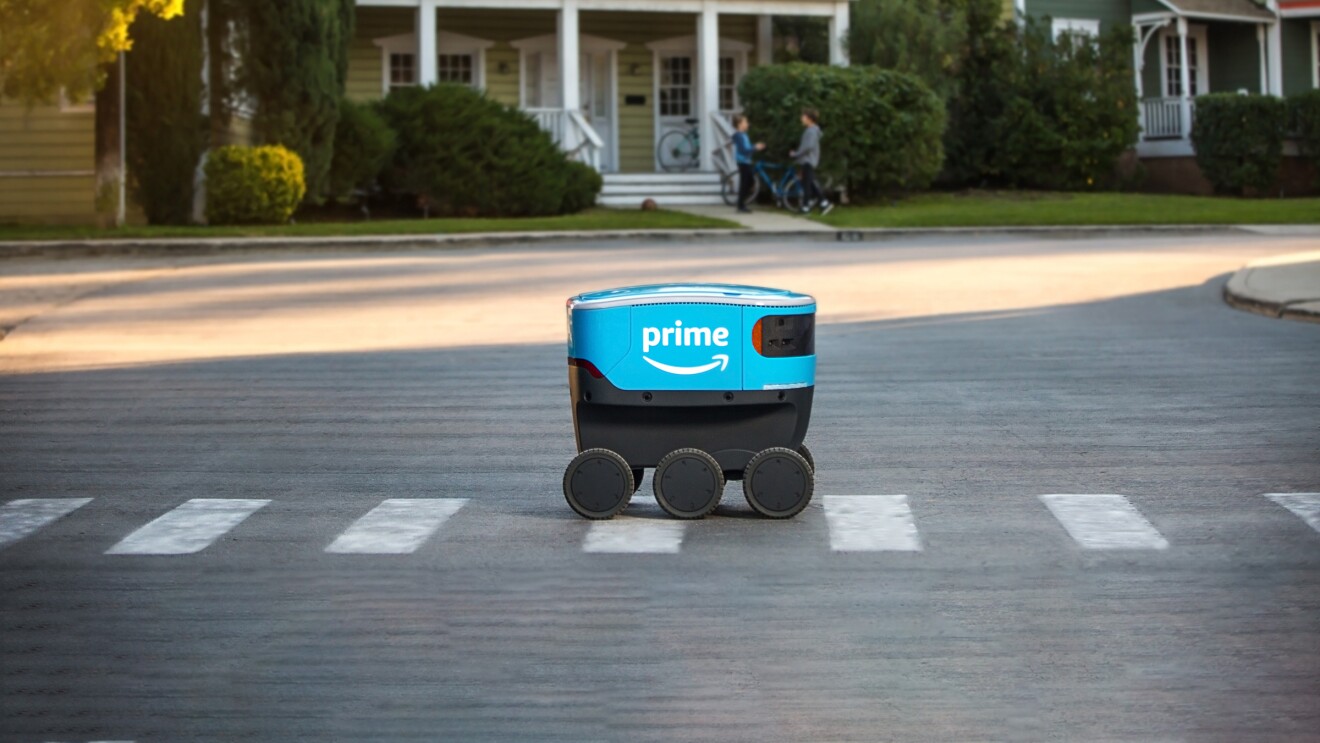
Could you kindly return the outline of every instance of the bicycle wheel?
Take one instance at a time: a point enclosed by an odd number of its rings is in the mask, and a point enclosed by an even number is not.
[[[791,212],[800,212],[804,202],[804,192],[801,184],[795,176],[787,179],[784,183],[780,205]]]
[[[699,154],[695,140],[687,131],[675,130],[665,134],[657,147],[657,159],[662,169],[666,171],[688,170],[696,166],[699,159]]]
[[[735,171],[728,174],[723,178],[722,185],[722,196],[725,203],[730,206],[737,206],[738,192],[740,181],[740,176],[739,172]],[[754,177],[752,181],[751,188],[748,198],[748,204],[755,203],[757,197],[759,193],[760,185],[759,180]]]

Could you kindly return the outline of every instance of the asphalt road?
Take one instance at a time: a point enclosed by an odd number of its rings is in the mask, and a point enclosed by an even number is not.
[[[9,334],[0,343],[0,505],[0,643],[0,740],[911,741],[1320,741],[1320,534],[1304,519],[1307,496],[1272,501],[1265,493],[1320,493],[1320,327],[1235,312],[1219,298],[1227,273],[1252,258],[1312,248],[1317,238],[1236,234],[1058,239],[999,237],[919,238],[873,243],[607,244],[455,250],[0,263]],[[580,290],[672,279],[776,284],[814,293],[820,301],[818,388],[810,441],[819,466],[815,501],[795,521],[756,519],[733,482],[714,517],[680,525],[640,498],[622,519],[597,527],[574,516],[559,493],[563,467],[574,454],[566,386],[563,299]],[[401,554],[363,553],[391,543]]]

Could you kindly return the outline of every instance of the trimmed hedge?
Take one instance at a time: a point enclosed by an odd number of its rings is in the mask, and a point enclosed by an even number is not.
[[[209,153],[205,168],[207,180],[207,216],[209,224],[281,224],[287,222],[306,193],[303,164],[297,154],[282,146],[271,145],[259,147],[227,146],[214,149]]]
[[[1316,169],[1316,185],[1320,189],[1320,90],[1312,90],[1288,98],[1289,130],[1296,135],[1301,154],[1309,159]]]
[[[566,162],[566,182],[560,206],[560,212],[565,214],[578,212],[595,205],[596,197],[603,188],[603,179],[600,173],[584,163],[574,161]]]
[[[1229,93],[1198,96],[1191,136],[1197,162],[1205,176],[1220,193],[1264,195],[1276,181],[1280,167],[1287,110],[1285,102],[1272,96],[1252,96]]]
[[[396,135],[373,105],[357,103],[348,99],[342,99],[339,108],[340,119],[336,127],[333,151],[329,173],[329,196],[333,198],[349,197],[356,189],[369,189],[393,154],[397,141]]]
[[[939,171],[943,160],[942,137],[946,120],[945,109],[937,94],[914,76],[867,66],[839,67],[794,63],[753,68],[741,81],[738,92],[757,139],[766,141],[769,159],[788,161],[788,151],[796,147],[801,134],[800,111],[807,107],[818,109],[821,115],[822,155],[819,171],[824,181],[846,186],[850,194],[858,196],[926,188]]]
[[[525,114],[463,86],[446,84],[427,88],[405,88],[392,91],[381,105],[381,112],[398,136],[398,144],[387,179],[391,189],[414,195],[424,209],[443,216],[539,216],[559,213],[565,202],[565,192],[570,170],[563,152],[537,124]]]

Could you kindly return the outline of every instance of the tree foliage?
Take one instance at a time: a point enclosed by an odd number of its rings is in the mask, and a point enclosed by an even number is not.
[[[954,93],[968,38],[968,0],[859,0],[853,4],[851,24],[848,42],[851,61],[855,64],[868,64],[914,75],[923,81],[947,101]]]
[[[71,99],[82,100],[100,87],[104,79],[103,65],[113,61],[119,52],[132,49],[129,27],[143,10],[166,20],[182,13],[184,0],[0,0],[0,94],[30,104],[54,102],[62,91]]]
[[[144,14],[133,25],[134,46],[127,59],[127,129],[126,134],[128,169],[131,191],[152,224],[183,224],[189,221],[192,209],[194,172],[206,142],[206,123],[201,113],[202,86],[201,81],[202,51],[199,11],[201,0],[189,0],[187,14],[168,20]]]
[[[354,0],[227,0],[244,31],[239,76],[242,86],[255,108],[253,129],[259,143],[283,145],[298,153],[304,163],[308,196],[315,201],[326,196],[339,104],[343,95],[348,54],[354,27]]]

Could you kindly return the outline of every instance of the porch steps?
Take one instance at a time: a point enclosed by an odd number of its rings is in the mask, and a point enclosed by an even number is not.
[[[628,208],[637,208],[647,198],[653,199],[661,209],[673,205],[710,205],[723,203],[721,194],[722,182],[721,174],[714,172],[690,171],[670,173],[608,173],[603,176],[603,188],[596,202],[604,206]]]

